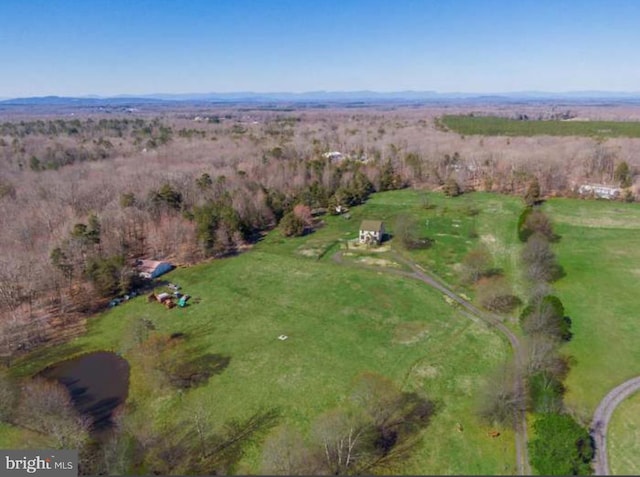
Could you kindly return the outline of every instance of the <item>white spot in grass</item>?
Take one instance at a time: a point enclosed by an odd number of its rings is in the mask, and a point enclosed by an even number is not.
[[[435,366],[426,364],[428,365],[424,365],[416,367],[415,370],[416,375],[421,378],[433,378],[437,377],[439,373],[439,369]]]

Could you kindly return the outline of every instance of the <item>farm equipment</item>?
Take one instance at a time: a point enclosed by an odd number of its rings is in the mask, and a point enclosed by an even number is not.
[[[160,303],[164,303],[165,301],[173,299],[169,293],[161,293],[157,295],[156,294],[156,298]]]
[[[187,301],[192,297],[189,295],[183,294],[176,291],[172,294],[168,293],[161,293],[156,295],[155,293],[150,293],[147,297],[147,301],[150,302],[156,301],[163,305],[168,309],[175,307],[176,305],[182,308],[186,307]]]
[[[190,295],[182,295],[179,299],[178,304],[179,308],[180,306],[181,308],[186,306],[186,304],[190,297]]]
[[[157,295],[154,293],[150,293],[147,297],[147,301],[150,302],[156,301],[163,305],[168,309],[175,307],[176,305],[172,296],[168,293],[161,293]]]

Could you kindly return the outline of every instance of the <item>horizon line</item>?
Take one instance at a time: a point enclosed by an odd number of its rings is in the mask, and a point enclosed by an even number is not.
[[[369,95],[378,96],[399,96],[395,99],[402,99],[402,96],[464,97],[469,98],[499,96],[507,97],[530,96],[552,96],[561,98],[575,96],[589,96],[593,98],[618,96],[640,97],[640,91],[600,90],[569,90],[561,91],[527,90],[481,92],[421,90],[391,90],[387,91],[363,89],[364,90],[319,90],[297,91],[222,91],[200,92],[185,92],[127,93],[101,94],[94,93],[71,95],[49,94],[10,96],[0,96],[0,101],[7,101],[54,98],[59,99],[96,99],[100,100],[117,99],[161,99],[165,98],[188,99],[204,99],[204,97],[212,97],[249,96],[253,97],[266,96],[285,96],[298,97],[322,95],[339,95],[344,97]]]

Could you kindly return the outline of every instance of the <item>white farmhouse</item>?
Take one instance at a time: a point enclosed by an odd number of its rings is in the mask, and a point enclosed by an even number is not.
[[[360,226],[359,237],[359,242],[365,244],[379,244],[382,242],[385,232],[384,225],[382,221],[370,220],[363,220]]]

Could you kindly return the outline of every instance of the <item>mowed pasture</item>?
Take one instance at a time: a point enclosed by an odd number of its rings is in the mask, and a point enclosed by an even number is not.
[[[488,437],[491,428],[476,417],[479,392],[490,375],[511,356],[508,344],[482,324],[471,320],[446,302],[442,296],[419,281],[331,260],[342,239],[355,238],[361,218],[382,219],[392,224],[397,214],[416,214],[416,219],[441,213],[440,220],[425,224],[426,235],[442,233],[431,248],[417,258],[443,272],[450,272],[467,249],[482,239],[467,236],[466,230],[473,226],[489,231],[491,226],[480,223],[492,215],[460,213],[475,200],[498,207],[502,197],[486,195],[447,199],[437,194],[428,194],[436,207],[424,209],[423,194],[412,190],[374,195],[368,204],[351,210],[352,218],[324,217],[325,225],[306,237],[285,240],[276,229],[248,253],[172,272],[165,276],[195,298],[188,307],[168,310],[140,297],[91,319],[87,334],[60,348],[44,350],[16,364],[15,371],[25,376],[65,357],[95,350],[120,351],[131,363],[130,403],[135,405],[126,419],[131,425],[146,426],[160,432],[190,416],[197,409],[205,409],[211,426],[221,427],[231,419],[241,419],[260,409],[278,408],[281,422],[307,433],[316,417],[345,403],[359,375],[372,371],[388,377],[404,391],[421,390],[436,403],[436,414],[425,432],[424,445],[406,464],[405,474],[508,474],[516,471],[513,431],[499,427],[500,437]],[[229,357],[228,367],[201,386],[187,391],[154,390],[152,377],[146,375],[131,339],[133,323],[142,317],[152,321],[158,333],[182,333],[194,358],[207,353]],[[260,472],[261,448],[253,445],[235,471],[246,474]],[[0,433],[16,447],[32,441],[25,434],[4,429]],[[504,224],[515,223],[516,214],[504,212]],[[281,334],[289,337],[284,341],[277,339]]]
[[[561,240],[552,246],[567,275],[553,285],[573,323],[574,337],[562,350],[572,358],[572,367],[566,382],[567,387],[566,404],[587,425],[597,404],[607,392],[625,380],[640,374],[640,335],[637,282],[640,277],[640,205],[600,200],[550,199],[542,206],[552,220]],[[408,192],[381,194],[372,198],[371,205],[382,212],[395,206],[408,210],[435,225],[435,218],[449,215],[448,228],[446,222],[431,235],[436,239],[431,249],[412,253],[413,258],[455,284],[457,264],[468,250],[481,244],[491,250],[496,267],[503,270],[519,296],[526,298],[527,285],[520,276],[519,256],[522,246],[516,239],[514,218],[522,209],[522,202],[518,198],[481,193],[468,194],[453,200],[437,194],[428,194],[431,209],[421,209],[418,200],[410,200]],[[635,473],[640,464],[635,441],[640,423],[640,414],[629,411],[634,405],[623,405],[611,426],[611,467],[625,473]],[[474,233],[470,236],[451,227],[451,223],[460,223],[462,228],[465,220]],[[479,210],[477,215],[464,213],[471,208]],[[631,400],[637,404],[638,395]],[[428,227],[422,229],[428,236]]]
[[[514,282],[518,281],[517,261],[519,246],[514,230],[515,224],[523,206],[522,201],[518,198],[489,193],[469,193],[452,199],[440,193],[430,193],[408,189],[372,195],[366,206],[352,209],[350,221],[338,216],[325,219],[330,226],[316,230],[312,240],[317,248],[320,243],[333,244],[333,248],[322,254],[322,260],[329,260],[338,248],[338,242],[356,238],[359,222],[365,218],[385,221],[385,228],[392,238],[389,249],[401,253],[423,266],[433,271],[455,288],[459,288],[459,264],[470,250],[485,246],[494,258],[494,266],[502,271]],[[415,221],[417,236],[431,240],[431,245],[423,250],[405,251],[394,237],[397,218],[402,215],[410,217]],[[372,252],[385,259],[385,253]]]
[[[609,435],[607,440],[609,455],[610,470],[613,475],[640,475],[640,435],[640,393],[637,393],[621,403],[614,413],[610,424]]]
[[[636,138],[640,137],[640,121],[582,121],[560,120],[519,120],[492,116],[445,115],[439,121],[443,126],[452,131],[464,135],[505,136],[537,136],[541,135],[556,136],[575,136],[600,138],[615,137],[625,137]]]
[[[614,387],[632,377],[640,375],[640,313],[638,309],[638,281],[640,274],[640,205],[614,202],[555,199],[547,202],[545,208],[556,224],[556,230],[562,237],[555,249],[567,275],[555,285],[572,321],[573,338],[565,347],[566,353],[575,358],[566,382],[567,387],[566,402],[586,423],[601,399]],[[638,470],[640,463],[639,453],[631,453],[640,423],[640,414],[627,412],[623,404],[624,420],[616,414],[610,428],[612,439],[610,464],[613,470],[631,474]]]

